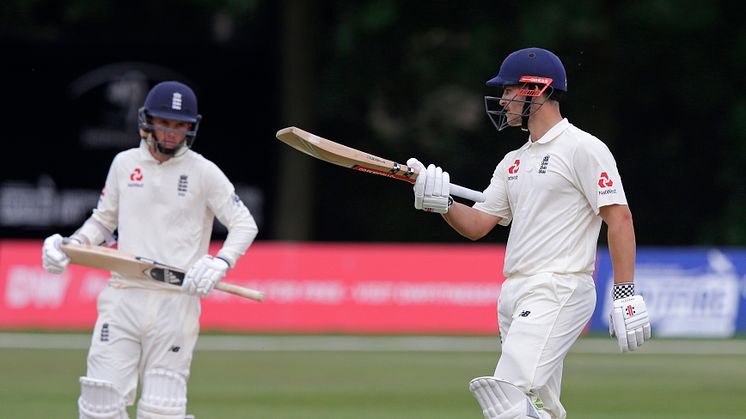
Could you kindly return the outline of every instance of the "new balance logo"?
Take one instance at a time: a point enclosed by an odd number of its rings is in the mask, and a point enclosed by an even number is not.
[[[522,311],[519,315],[519,317],[524,317],[524,318],[529,316],[531,312],[527,310]]]
[[[172,345],[169,349],[170,352],[172,352],[176,353],[180,351],[180,346],[174,345]]]
[[[109,340],[109,324],[105,322],[102,326],[100,336],[100,341],[103,342],[108,342]]]

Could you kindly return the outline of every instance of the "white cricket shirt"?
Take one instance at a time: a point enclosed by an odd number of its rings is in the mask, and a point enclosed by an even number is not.
[[[213,224],[215,217],[228,228],[229,233],[218,255],[229,260],[232,266],[252,243],[258,231],[254,218],[235,192],[233,185],[216,165],[192,150],[161,163],[152,156],[145,141],[141,141],[140,147],[121,152],[113,160],[97,206],[90,218],[96,223],[86,222],[76,234],[95,244],[103,242],[102,227],[111,232],[118,230],[118,248],[130,254],[147,257],[169,265],[187,269],[208,251]],[[125,278],[113,272],[111,283],[115,286],[179,290],[173,286],[154,281]]]
[[[540,273],[593,273],[598,237],[602,221],[598,211],[601,207],[614,204],[627,204],[625,195],[615,161],[607,146],[597,138],[579,129],[564,119],[534,143],[530,140],[519,149],[509,152],[496,167],[489,185],[485,191],[486,201],[472,206],[481,211],[502,218],[500,225],[512,224],[506,248],[504,271],[506,277],[517,275],[534,275]]]

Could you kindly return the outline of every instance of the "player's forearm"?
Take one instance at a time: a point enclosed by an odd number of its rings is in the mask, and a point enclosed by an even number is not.
[[[634,282],[634,275],[636,252],[636,244],[633,224],[631,215],[617,220],[608,225],[608,245],[613,267],[614,277],[614,283]]]
[[[447,213],[442,216],[448,224],[461,235],[472,240],[477,240],[485,236],[498,222],[499,218],[495,221],[484,218],[489,216],[473,208],[457,202],[454,202]]]
[[[236,216],[228,226],[229,232],[218,255],[228,261],[232,267],[234,266],[239,257],[243,255],[250,245],[252,244],[258,233],[258,228],[253,217],[247,209],[243,207],[244,211],[242,211],[240,216]]]

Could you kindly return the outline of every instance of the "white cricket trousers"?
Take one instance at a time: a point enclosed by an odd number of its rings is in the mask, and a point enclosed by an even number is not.
[[[123,393],[129,406],[133,403],[136,393],[139,373],[157,369],[169,371],[188,379],[192,356],[199,332],[199,298],[177,291],[165,291],[129,288],[118,288],[108,285],[98,297],[98,315],[87,360],[87,377],[110,381]]]
[[[568,352],[591,318],[596,302],[595,284],[590,274],[555,274],[547,273],[531,276],[509,277],[503,284],[498,303],[498,316],[502,347],[502,352],[497,364],[494,377],[508,381],[522,389],[534,399],[538,398],[543,402],[544,410],[553,418],[566,419],[566,411],[560,401],[560,397],[563,363]]]

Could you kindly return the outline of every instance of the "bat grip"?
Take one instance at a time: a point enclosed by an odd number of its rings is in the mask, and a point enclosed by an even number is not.
[[[450,194],[456,196],[470,200],[475,202],[480,203],[485,201],[485,195],[481,192],[477,191],[454,184],[450,184]]]
[[[264,295],[262,292],[233,284],[225,282],[218,282],[215,286],[216,289],[236,295],[251,299],[257,301],[261,301],[264,299]]]

